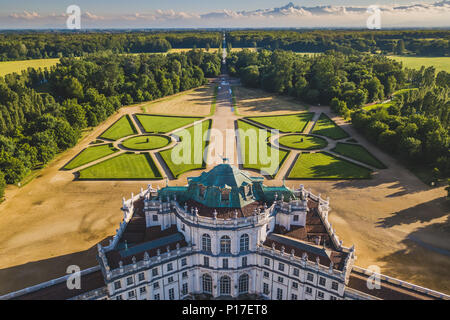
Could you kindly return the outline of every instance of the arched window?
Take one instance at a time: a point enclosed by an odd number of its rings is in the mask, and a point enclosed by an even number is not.
[[[244,274],[240,276],[238,282],[239,280],[239,293],[242,294],[248,293],[249,283],[249,276],[246,274]]]
[[[222,276],[219,281],[220,295],[231,295],[231,281],[230,277],[226,276]]]
[[[203,234],[202,237],[202,250],[207,252],[211,252],[211,236],[210,238],[209,234]]]
[[[240,238],[240,251],[242,252],[249,251],[249,238],[248,234],[243,234]]]
[[[210,275],[208,274],[203,274],[202,279],[202,283],[203,293],[207,293],[211,294],[212,292],[212,279]]]
[[[220,240],[220,253],[231,253],[231,241],[230,237],[226,236],[222,236]]]

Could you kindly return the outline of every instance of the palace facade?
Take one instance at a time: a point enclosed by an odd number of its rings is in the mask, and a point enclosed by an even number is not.
[[[0,297],[5,299],[112,299],[116,300],[233,299],[320,300],[397,299],[449,299],[446,295],[379,274],[375,283],[367,285],[374,276],[370,271],[354,266],[356,258],[355,246],[345,247],[328,220],[330,201],[305,189],[303,185],[293,190],[285,186],[270,187],[263,184],[263,178],[253,177],[248,173],[224,162],[197,177],[188,178],[188,186],[167,186],[161,189],[155,189],[151,186],[127,200],[123,199],[123,219],[114,236],[107,245],[98,244],[98,266],[81,272],[81,289],[68,290],[66,283],[69,276]]]

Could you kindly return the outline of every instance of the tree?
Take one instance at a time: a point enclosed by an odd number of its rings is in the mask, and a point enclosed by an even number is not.
[[[258,66],[254,65],[250,65],[250,66],[243,68],[240,73],[241,80],[243,85],[249,87],[253,87],[255,88],[260,86],[259,80],[260,73],[259,72]]]
[[[4,173],[0,171],[0,199],[3,199],[4,195],[5,188],[6,186],[6,182]]]

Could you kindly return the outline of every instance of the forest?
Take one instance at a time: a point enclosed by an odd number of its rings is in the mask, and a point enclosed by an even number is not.
[[[86,54],[110,50],[116,53],[135,53],[166,52],[172,48],[202,48],[213,47],[217,48],[221,45],[222,37],[221,33],[217,32],[204,32],[200,31],[194,32],[107,32],[67,32],[8,32],[0,33],[0,61],[34,59],[47,58],[78,57]]]
[[[82,58],[62,58],[60,63],[48,70],[35,69],[31,68],[21,74],[10,74],[0,79],[0,195],[3,195],[5,184],[18,183],[33,169],[48,163],[56,154],[74,146],[85,128],[95,126],[106,119],[122,106],[155,99],[203,85],[207,82],[206,77],[219,76],[222,59],[216,54],[208,53],[201,50],[192,50],[185,53],[176,53],[165,55],[144,54],[136,55],[120,55],[107,51],[87,55]]]
[[[449,56],[450,52],[449,42],[450,38],[450,32],[447,30],[385,30],[378,31],[360,30],[280,30],[272,30],[268,31],[258,30],[243,30],[241,31],[232,31],[227,34],[227,41],[234,47],[255,47],[272,50],[278,49],[291,50],[295,52],[323,52],[329,50],[339,51],[348,54],[358,52],[389,54],[395,54],[402,55],[407,53],[419,56]]]
[[[245,50],[227,56],[229,73],[240,78],[244,86],[259,88],[278,94],[285,94],[315,105],[330,105],[333,110],[347,118],[351,118],[353,125],[371,141],[390,154],[394,154],[407,165],[431,168],[433,179],[449,178],[450,172],[450,139],[449,134],[450,120],[449,116],[450,110],[449,92],[450,74],[444,71],[436,73],[433,67],[425,68],[418,70],[404,69],[400,63],[380,55],[356,54],[345,54],[334,51],[328,51],[324,54],[309,56],[299,55],[291,51],[277,50],[273,51],[263,50],[256,52]],[[380,107],[369,111],[363,108],[367,103],[384,102]]]

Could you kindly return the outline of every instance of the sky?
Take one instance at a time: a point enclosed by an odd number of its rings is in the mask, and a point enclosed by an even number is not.
[[[368,18],[371,14],[366,11],[369,6],[376,5],[380,8],[381,28],[404,27],[450,27],[450,0],[421,1],[353,0],[304,0],[288,2],[291,0],[225,0],[114,0],[42,0],[38,1],[10,0],[0,0],[0,29],[19,29],[66,28],[66,8],[70,5],[78,5],[81,10],[81,29],[98,28],[173,28],[234,27],[238,28],[251,27],[351,27],[359,28],[366,27]]]

